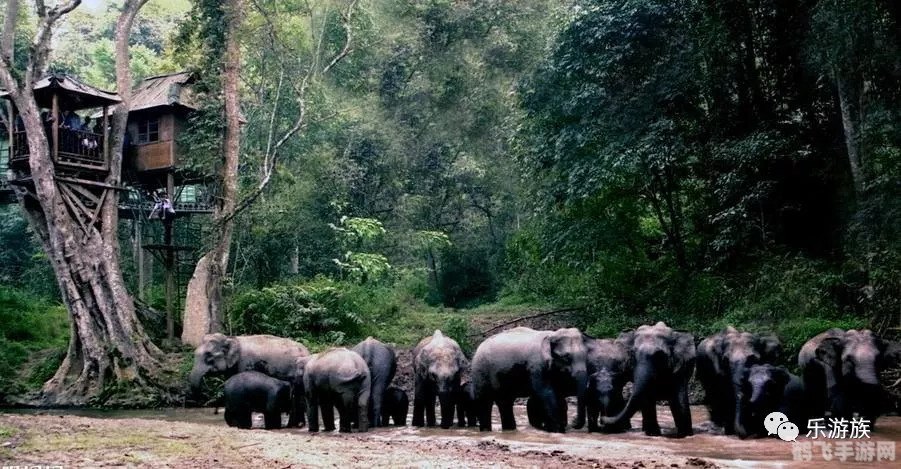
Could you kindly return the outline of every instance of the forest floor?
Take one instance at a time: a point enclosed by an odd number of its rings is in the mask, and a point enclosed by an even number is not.
[[[226,427],[221,414],[214,414],[212,409],[171,409],[120,411],[0,411],[0,465],[53,465],[71,467],[129,466],[134,467],[267,467],[282,468],[305,467],[595,467],[602,468],[829,467],[822,459],[815,455],[812,463],[793,462],[791,444],[775,439],[742,440],[724,436],[710,427],[704,410],[698,406],[693,409],[696,435],[685,439],[646,436],[638,430],[616,435],[602,435],[573,431],[561,435],[543,433],[525,425],[524,410],[520,405],[517,409],[518,431],[481,433],[476,429],[418,429],[410,427],[379,428],[365,434],[309,433],[305,428],[270,431],[258,429],[248,431]],[[872,439],[900,441],[901,417],[885,417]],[[666,435],[674,430],[667,410],[661,407],[659,419]],[[833,467],[847,466],[834,461]],[[637,417],[632,427],[641,425]]]

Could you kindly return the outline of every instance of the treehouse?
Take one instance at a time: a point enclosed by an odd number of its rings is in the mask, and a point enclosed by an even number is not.
[[[176,217],[187,215],[211,213],[210,199],[204,185],[205,175],[183,169],[179,164],[183,160],[179,146],[179,138],[185,131],[190,114],[197,110],[192,91],[193,75],[187,72],[148,77],[135,87],[128,119],[125,153],[123,157],[123,180],[135,190],[121,199],[120,206],[128,211],[120,211],[121,217],[130,218],[142,213],[149,214],[156,202],[153,198],[154,193],[165,192],[170,198]]]
[[[51,75],[35,83],[33,89],[38,107],[44,109],[41,115],[50,148],[51,155],[57,176],[96,181],[105,176],[109,170],[110,156],[108,145],[108,126],[109,106],[118,104],[121,100],[117,95],[85,84],[72,77],[64,75]],[[13,177],[9,182],[13,184],[26,182],[28,178],[29,147],[25,130],[14,106],[10,106],[8,120],[13,130],[9,132],[8,153],[8,167],[13,170]],[[98,114],[99,122],[93,126],[77,117],[77,111],[98,109],[102,110]],[[7,93],[1,93],[0,97],[8,97]]]

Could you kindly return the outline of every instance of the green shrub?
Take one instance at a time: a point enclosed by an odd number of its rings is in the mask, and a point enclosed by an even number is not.
[[[69,333],[67,315],[65,308],[49,301],[12,288],[0,286],[0,357],[0,402],[4,401],[6,396],[13,395],[36,389],[54,373],[63,357]]]
[[[271,334],[284,337],[289,337],[300,341],[325,344],[344,342],[348,339],[360,338],[363,320],[352,298],[335,282],[320,277],[309,282],[295,285],[278,285],[240,294],[233,301],[229,310],[229,325],[233,334]]]

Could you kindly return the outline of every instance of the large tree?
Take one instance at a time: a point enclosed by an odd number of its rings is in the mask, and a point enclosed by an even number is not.
[[[9,0],[0,45],[0,80],[21,118],[26,132],[29,156],[27,172],[33,182],[33,187],[17,186],[16,193],[19,205],[41,242],[57,278],[59,289],[71,320],[71,335],[66,356],[53,378],[46,382],[37,401],[44,405],[81,405],[99,397],[111,389],[157,388],[157,381],[163,368],[163,354],[152,342],[137,318],[133,300],[126,289],[119,263],[117,198],[114,192],[100,200],[97,222],[86,226],[80,225],[77,214],[67,204],[56,176],[49,143],[40,118],[33,87],[46,71],[53,31],[63,17],[79,6],[81,0],[70,0],[49,8],[43,0],[34,1],[36,30],[25,58],[15,58],[20,1]],[[135,16],[147,0],[125,0],[116,25],[116,80],[122,102],[118,110],[128,110],[131,99],[131,75],[128,64],[128,38]],[[110,169],[102,183],[110,187],[120,186],[122,148],[127,112],[114,112],[109,145],[111,156]],[[17,178],[27,176],[20,171]]]

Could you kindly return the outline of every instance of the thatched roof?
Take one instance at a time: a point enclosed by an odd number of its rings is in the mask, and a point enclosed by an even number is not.
[[[193,80],[193,75],[189,72],[181,72],[177,73],[154,76],[145,79],[133,89],[131,112],[159,107],[174,106],[180,106],[192,110],[198,109],[193,99],[193,94],[188,86]]]
[[[65,75],[50,75],[36,82],[33,87],[34,93],[38,106],[45,108],[52,108],[52,97],[54,93],[58,94],[60,108],[74,110],[114,105],[121,101],[117,94],[99,89],[86,84],[71,76]],[[0,92],[0,98],[6,97],[9,92]]]

